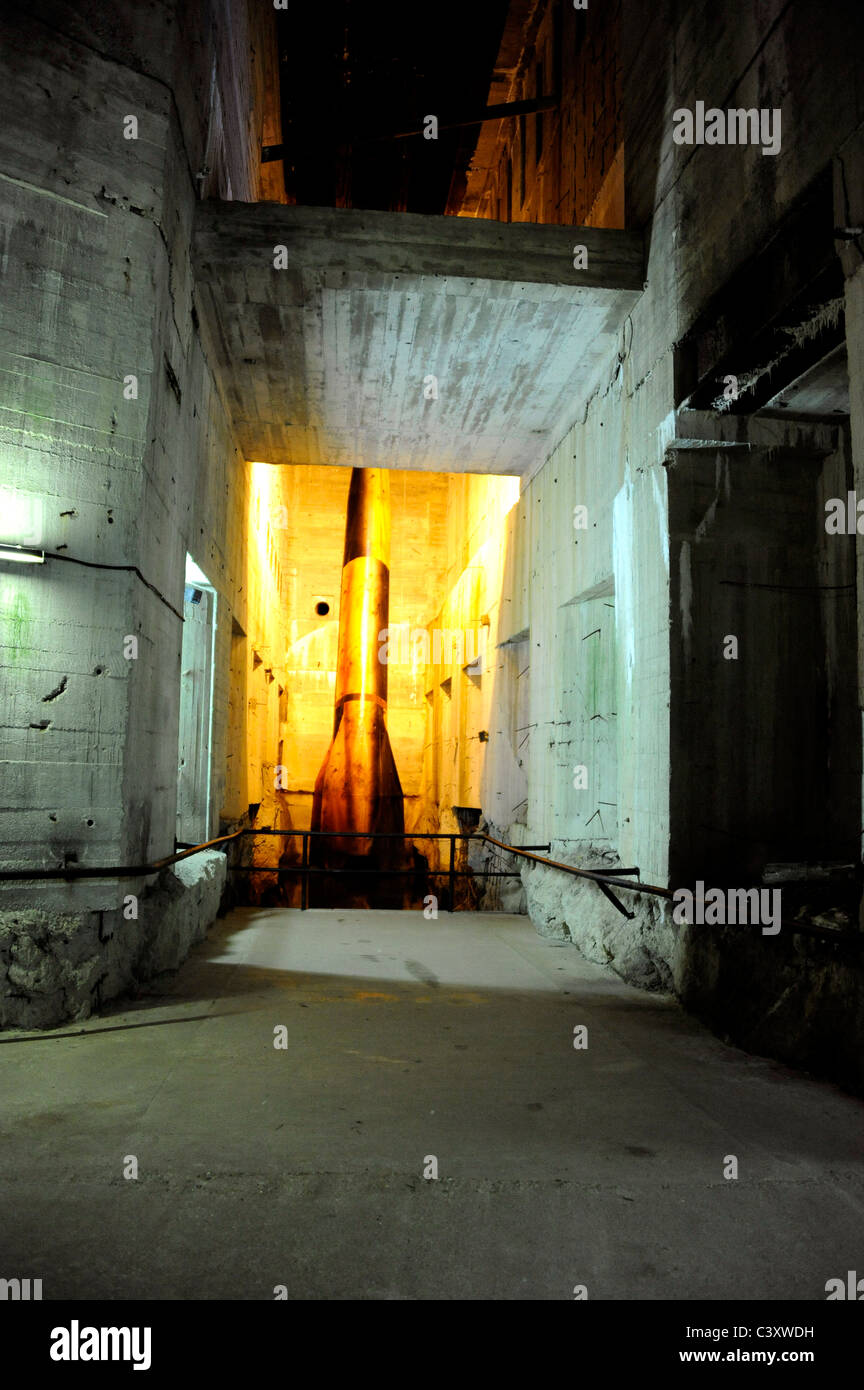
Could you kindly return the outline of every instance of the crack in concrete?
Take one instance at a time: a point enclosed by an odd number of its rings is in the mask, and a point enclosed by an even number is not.
[[[99,209],[92,208],[37,185],[0,173],[0,180],[28,191],[36,193],[58,202],[91,214],[107,218],[108,214]]]
[[[42,703],[46,703],[54,701],[66,692],[69,678],[68,675],[63,677],[62,681],[54,690],[44,697],[42,697]]]

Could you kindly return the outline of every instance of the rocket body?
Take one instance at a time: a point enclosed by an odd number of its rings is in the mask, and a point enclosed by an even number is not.
[[[315,783],[311,829],[326,831],[402,832],[404,828],[403,795],[386,728],[387,688],[387,664],[379,660],[379,633],[388,627],[389,598],[390,518],[389,479],[386,470],[353,468],[349,494],[341,588],[333,739]],[[324,842],[338,852],[350,855],[370,855],[375,841],[348,838]]]

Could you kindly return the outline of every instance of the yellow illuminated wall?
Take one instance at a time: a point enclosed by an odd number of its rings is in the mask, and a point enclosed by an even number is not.
[[[478,734],[490,724],[495,692],[494,652],[498,628],[502,577],[507,554],[506,516],[519,494],[517,478],[393,471],[391,475],[392,528],[388,681],[388,731],[405,797],[406,829],[449,829],[453,804],[479,805],[485,750]],[[229,755],[225,818],[239,820],[250,806],[259,805],[256,826],[308,829],[314,783],[332,736],[341,570],[350,468],[308,466],[280,467],[249,463],[245,629],[232,632],[231,698],[229,708]],[[467,676],[461,668],[476,654],[481,630],[485,649],[483,670]],[[463,633],[463,661],[456,642],[448,647],[446,634]],[[441,687],[449,678],[452,690],[446,696]]]
[[[421,829],[459,830],[452,807],[486,808],[488,735],[498,727],[500,702],[508,693],[501,687],[510,675],[499,648],[502,631],[509,636],[511,619],[502,609],[505,570],[510,562],[510,526],[507,518],[519,497],[519,479],[453,474],[448,479],[448,565],[441,602],[430,625],[430,662],[425,668],[426,732],[423,773],[423,812]],[[461,651],[457,639],[463,633]]]

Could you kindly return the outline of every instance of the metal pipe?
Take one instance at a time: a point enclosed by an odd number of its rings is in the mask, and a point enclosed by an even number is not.
[[[365,876],[390,877],[416,877],[421,874],[424,878],[449,878],[450,871],[446,868],[438,870],[428,869],[419,870],[414,867],[400,869],[375,867],[371,868],[360,868],[352,866],[346,868],[324,867],[310,864],[305,866],[301,865],[282,866],[234,865],[229,866],[229,872],[252,875],[261,874],[274,874],[282,876],[312,875],[345,875],[352,878]],[[513,877],[511,873],[490,871],[478,875],[470,870],[454,870],[453,878],[500,877]]]
[[[538,97],[488,106],[470,116],[454,119],[446,118],[438,123],[438,132],[481,125],[488,122],[556,109],[560,104],[560,98],[556,93],[543,97]],[[424,125],[403,131],[383,134],[365,138],[377,141],[400,140],[424,134]]]
[[[468,117],[454,119],[446,118],[438,123],[438,132],[480,125],[487,122],[556,109],[560,104],[560,97],[557,93],[549,95],[489,106]],[[405,131],[353,136],[353,143],[358,145],[410,138],[424,134],[425,127],[421,125]],[[284,143],[261,146],[260,159],[262,163],[280,161],[286,158],[287,148]]]
[[[417,839],[448,840],[452,838],[466,840],[480,838],[475,832],[423,832],[416,831],[372,832],[357,832],[341,830],[337,833],[343,838],[388,839],[392,838],[411,840]],[[253,836],[278,836],[297,838],[307,835],[311,837],[328,837],[334,832],[274,829],[268,828],[245,828],[241,833]],[[528,850],[543,850],[548,852],[551,847],[549,843],[541,845],[527,845],[520,848]],[[616,873],[639,873],[639,868],[616,869]]]
[[[481,839],[508,852],[538,863],[561,870],[572,875],[591,879],[637,892],[647,893],[672,899],[673,895],[672,890],[655,885],[629,882],[597,870],[587,870],[535,855],[517,847],[507,845],[483,833],[475,833],[474,838]]]
[[[455,867],[455,834],[450,839],[449,873],[448,884],[448,909],[452,914],[455,910],[455,880],[456,876]]]
[[[221,836],[150,864],[113,867],[88,867],[70,866],[59,869],[0,870],[0,880],[19,881],[54,879],[145,877],[158,873],[163,869],[211,847],[231,841],[248,832],[243,829]]]

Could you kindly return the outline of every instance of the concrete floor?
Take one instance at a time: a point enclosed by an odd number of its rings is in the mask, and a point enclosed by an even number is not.
[[[539,939],[526,918],[465,913],[428,922],[415,913],[246,910],[219,922],[164,992],[87,1021],[80,1036],[6,1034],[0,1047],[0,1162],[4,1215],[0,1232],[0,1277],[43,1278],[43,1298],[271,1299],[278,1284],[294,1299],[572,1299],[574,1285],[586,1285],[589,1299],[825,1299],[825,1280],[861,1268],[864,1207],[864,1106],[859,1100],[720,1043],[666,998],[639,993],[567,947]],[[588,1025],[588,1050],[573,1048],[575,1025]],[[126,1155],[138,1157],[138,1181],[123,1179]],[[422,1178],[427,1155],[438,1158],[438,1181]],[[722,1176],[727,1154],[738,1157],[738,1180]],[[287,1028],[288,1049],[273,1048],[276,1026]]]

